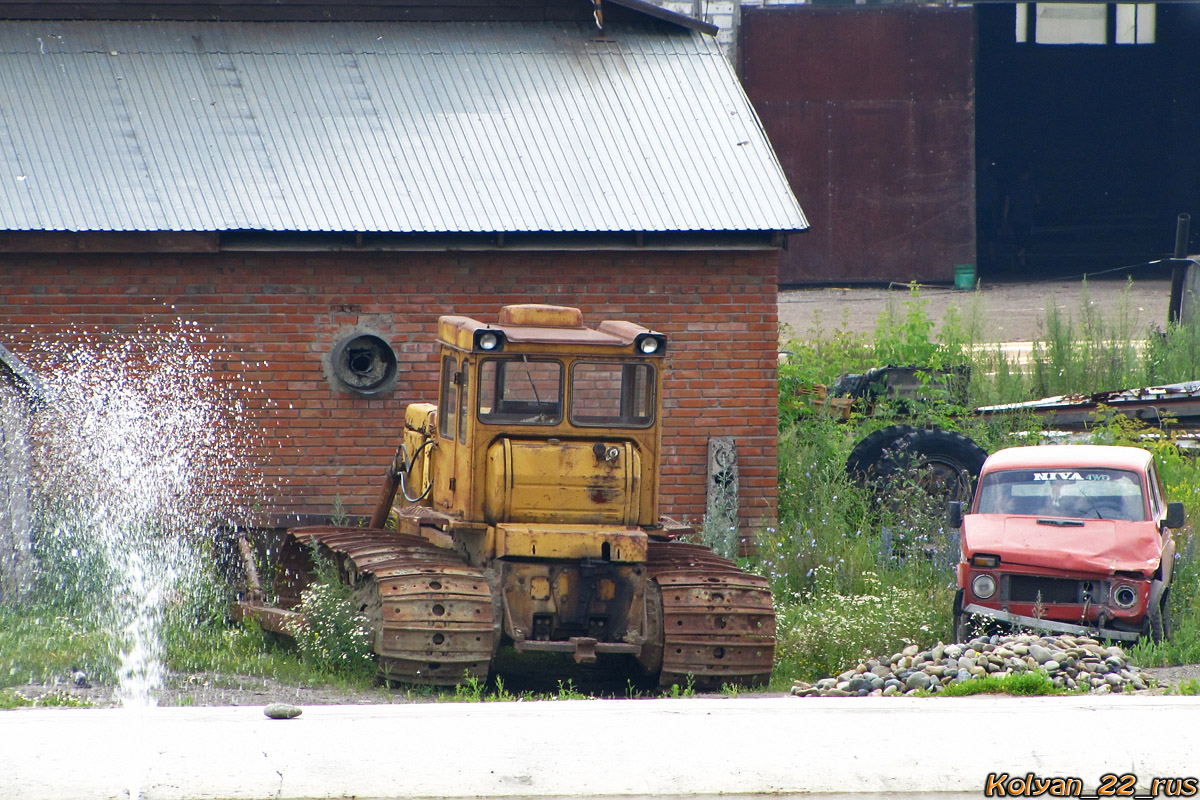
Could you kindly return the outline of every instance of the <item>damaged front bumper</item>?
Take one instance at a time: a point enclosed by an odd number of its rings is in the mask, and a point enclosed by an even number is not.
[[[968,604],[961,607],[964,614],[987,617],[1017,627],[1054,632],[1137,642],[1141,637],[1141,633],[1104,627],[1087,626],[1016,614],[975,604]]]

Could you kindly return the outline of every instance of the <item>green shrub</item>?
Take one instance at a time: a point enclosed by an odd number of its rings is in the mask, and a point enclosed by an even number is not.
[[[1033,696],[1066,694],[1068,690],[1058,687],[1043,671],[1030,671],[1002,676],[986,676],[960,682],[953,682],[944,686],[937,696],[942,697],[958,697],[982,694],[1004,694],[1022,696]]]
[[[828,567],[817,567],[813,585],[807,597],[792,597],[780,604],[777,613],[776,675],[773,683],[790,685],[792,679],[811,681],[837,674],[872,656],[897,651],[912,643],[925,647],[945,639],[950,627],[949,610],[952,597],[948,589],[921,591],[888,583],[875,573],[865,572],[857,577],[867,591],[851,594],[838,591],[835,585],[840,582],[835,570]]]
[[[366,617],[361,614],[351,599],[352,589],[340,580],[333,563],[315,552],[313,561],[317,564],[315,580],[301,593],[301,600],[296,609],[301,618],[289,630],[304,658],[318,668],[334,674],[349,677],[363,677],[374,673],[375,665],[372,653],[372,630]]]

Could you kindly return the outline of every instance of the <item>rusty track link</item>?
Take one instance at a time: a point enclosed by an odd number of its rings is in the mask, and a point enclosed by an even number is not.
[[[663,614],[663,656],[659,684],[661,688],[687,684],[690,675],[697,688],[717,688],[726,683],[749,685],[764,684],[769,680],[773,664],[775,620],[771,594],[766,579],[742,571],[732,562],[701,546],[677,542],[652,542],[649,547],[648,566],[650,575],[661,589]]]
[[[381,678],[411,684],[458,685],[468,676],[482,681],[486,680],[499,635],[498,616],[488,579],[481,570],[468,566],[452,551],[436,547],[424,539],[383,529],[315,526],[295,529],[289,533],[300,543],[316,542],[332,553],[345,580],[355,588],[355,596],[374,628],[374,649],[378,657]]]

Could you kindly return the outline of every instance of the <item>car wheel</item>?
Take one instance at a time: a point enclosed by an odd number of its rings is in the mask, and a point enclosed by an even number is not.
[[[1148,609],[1146,621],[1146,630],[1143,635],[1149,637],[1153,643],[1161,643],[1170,639],[1172,632],[1172,625],[1168,608],[1169,590],[1163,594],[1160,602]]]
[[[961,613],[956,613],[953,620],[954,632],[954,642],[962,644],[970,640],[969,621],[969,615]]]

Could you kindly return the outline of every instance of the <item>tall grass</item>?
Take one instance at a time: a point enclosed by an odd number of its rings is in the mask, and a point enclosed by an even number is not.
[[[941,505],[913,486],[901,486],[882,501],[846,477],[843,466],[854,444],[873,429],[899,422],[959,430],[988,450],[1034,441],[1042,423],[1031,415],[984,419],[948,404],[861,407],[844,423],[822,409],[810,387],[833,382],[839,374],[888,364],[971,369],[967,406],[1008,403],[1073,392],[1087,393],[1191,380],[1200,376],[1200,334],[1194,328],[1172,325],[1166,332],[1140,329],[1127,290],[1114,308],[1100,308],[1084,284],[1079,308],[1065,313],[1050,305],[1028,363],[1020,363],[997,345],[982,343],[984,298],[976,292],[963,310],[951,308],[937,327],[930,318],[917,288],[887,306],[871,335],[817,325],[801,339],[790,332],[782,347],[788,354],[780,369],[779,515],[777,527],[761,534],[758,569],[770,578],[777,600],[779,634],[775,686],[785,686],[795,678],[812,680],[844,670],[870,654],[885,655],[911,643],[926,647],[951,638],[951,606],[958,549],[956,532],[945,530]],[[1178,550],[1170,605],[1177,634],[1169,644],[1138,646],[1136,656],[1144,663],[1200,662],[1200,546],[1189,528],[1175,533]],[[1154,450],[1171,499],[1185,502],[1190,520],[1200,520],[1200,463],[1165,438],[1147,440],[1121,416],[1096,419],[1095,441],[1133,444]]]

